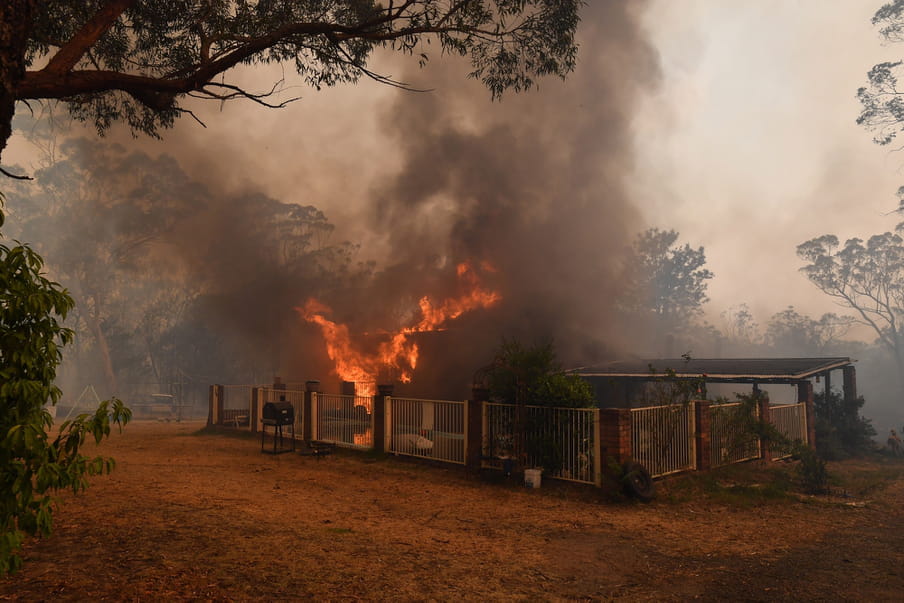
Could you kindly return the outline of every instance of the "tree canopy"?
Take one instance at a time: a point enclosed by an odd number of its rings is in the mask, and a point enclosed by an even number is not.
[[[900,234],[904,227],[904,223],[896,228],[896,232],[888,232],[872,236],[867,241],[857,238],[848,239],[841,247],[835,235],[823,235],[800,244],[797,249],[798,255],[809,263],[801,269],[811,282],[841,305],[852,309],[855,313],[855,320],[873,329],[883,347],[893,354],[899,368],[904,369],[904,352],[901,321],[904,314],[904,240]]]
[[[625,296],[636,309],[651,313],[658,321],[673,325],[680,321],[685,321],[700,314],[702,304],[706,302],[707,281],[713,277],[713,273],[704,267],[706,259],[703,247],[693,248],[688,244],[676,245],[679,235],[677,231],[651,228],[638,235],[631,249],[627,265],[629,286]]]
[[[593,392],[588,382],[574,374],[566,373],[559,362],[552,341],[525,345],[516,340],[503,340],[496,353],[492,363],[483,370],[491,399],[511,404],[568,407],[586,407],[594,404]]]
[[[47,258],[47,272],[70,292],[76,303],[65,323],[76,333],[59,376],[62,384],[80,389],[87,383],[96,384],[102,395],[133,399],[144,391],[140,384],[155,383],[160,391],[187,375],[205,376],[205,381],[221,377],[252,379],[247,373],[273,370],[267,347],[276,345],[284,320],[297,321],[291,307],[296,296],[337,290],[361,281],[369,267],[353,265],[354,245],[330,242],[334,226],[316,206],[281,202],[256,192],[218,194],[187,175],[177,161],[166,154],[156,157],[101,141],[67,137],[67,130],[46,129],[46,121],[17,115],[16,126],[37,148],[47,151],[40,165],[33,170],[34,181],[6,183],[17,201],[6,231],[14,238],[33,241],[35,249]],[[274,305],[257,320],[241,308],[252,302],[260,307],[259,290],[268,290]],[[226,336],[222,324],[242,333]],[[286,316],[276,309],[284,304]]]
[[[877,144],[888,145],[893,144],[904,130],[904,91],[899,88],[899,79],[902,74],[902,61],[881,62],[871,68],[867,76],[867,85],[859,88],[856,95],[862,106],[857,123],[875,133],[874,140]],[[872,18],[872,23],[880,28],[880,34],[887,42],[904,42],[904,0],[893,0],[880,7]],[[900,202],[904,207],[904,186],[897,191],[901,198]]]
[[[246,98],[268,106],[280,106],[293,99],[282,99],[281,81],[268,90],[249,91],[230,81],[226,74],[236,66],[276,62],[292,64],[303,81],[314,88],[356,81],[364,75],[392,85],[404,85],[369,69],[368,62],[377,47],[417,56],[422,64],[428,60],[433,40],[438,52],[469,57],[472,77],[482,80],[495,98],[508,89],[517,91],[531,87],[537,77],[553,74],[563,76],[575,65],[574,33],[582,0],[257,0],[8,0],[0,5],[0,154],[10,134],[15,101],[63,98],[76,118],[93,122],[101,132],[117,121],[126,121],[133,131],[156,135],[160,128],[170,127],[178,115],[190,111],[181,104],[186,96],[222,100]]]
[[[839,316],[833,313],[825,313],[818,320],[799,313],[793,306],[789,306],[784,310],[774,314],[769,321],[765,335],[765,343],[780,353],[787,355],[818,355],[830,353],[833,345],[837,345],[852,324],[853,318],[846,316]]]

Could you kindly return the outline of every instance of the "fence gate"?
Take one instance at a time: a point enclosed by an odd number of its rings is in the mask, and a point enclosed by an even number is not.
[[[250,428],[251,423],[252,405],[251,395],[253,386],[249,385],[223,385],[223,414],[219,421],[221,425],[236,427],[245,427]]]
[[[316,393],[312,395],[312,421],[313,431],[312,436],[314,440],[351,448],[368,449],[373,448],[373,425],[372,400],[371,396],[339,395]]]
[[[677,404],[631,409],[632,421],[632,459],[646,467],[653,477],[657,477],[688,470],[696,469],[695,420],[695,402],[689,402],[685,404]]]
[[[543,467],[545,477],[585,483],[595,483],[596,467],[595,451],[596,429],[599,419],[597,409],[532,406],[524,406],[524,429],[523,440],[526,456],[526,467]],[[483,456],[500,459],[513,458],[515,454],[516,406],[508,404],[485,403],[483,407]]]
[[[392,397],[388,399],[387,414],[389,429],[389,445],[387,450],[392,453],[444,461],[460,464],[465,464],[466,436],[465,430],[466,418],[466,403],[462,401],[442,401]]]
[[[734,403],[714,404],[710,406],[710,425],[711,441],[710,457],[712,468],[754,459],[761,457],[761,450],[760,439],[756,430],[752,429],[753,423],[759,419],[759,405],[743,405],[739,401]]]
[[[798,403],[796,404],[783,404],[770,406],[770,420],[775,429],[788,440],[788,444],[777,443],[770,445],[770,451],[773,459],[777,460],[791,456],[793,443],[797,441],[808,442],[806,411],[806,403]]]

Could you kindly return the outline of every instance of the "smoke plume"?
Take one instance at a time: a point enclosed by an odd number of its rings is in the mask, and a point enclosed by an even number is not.
[[[591,3],[581,17],[578,66],[565,82],[544,80],[537,91],[508,96],[492,105],[478,83],[463,80],[467,67],[456,61],[441,61],[422,74],[407,74],[410,81],[426,81],[434,92],[400,94],[381,116],[385,131],[402,150],[403,166],[379,187],[370,205],[374,222],[384,234],[391,268],[383,272],[379,290],[388,296],[377,307],[391,307],[391,300],[435,291],[425,281],[462,261],[487,262],[497,270],[488,277],[504,299],[494,311],[464,318],[432,346],[425,346],[428,356],[415,382],[441,382],[459,379],[453,375],[487,362],[502,336],[528,341],[552,338],[565,364],[594,362],[613,354],[622,335],[613,323],[613,298],[619,294],[620,260],[634,233],[640,229],[639,217],[626,192],[625,182],[632,176],[631,116],[638,96],[657,80],[657,61],[638,24],[637,7],[620,3]]]

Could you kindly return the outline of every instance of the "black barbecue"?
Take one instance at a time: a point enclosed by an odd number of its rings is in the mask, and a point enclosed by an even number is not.
[[[284,452],[295,451],[295,417],[294,408],[289,401],[266,402],[262,408],[261,451],[276,454]],[[274,427],[272,452],[265,449],[265,440],[268,425]],[[283,427],[289,426],[291,447],[285,449]]]

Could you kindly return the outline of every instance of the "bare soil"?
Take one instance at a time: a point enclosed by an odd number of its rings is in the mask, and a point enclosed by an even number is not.
[[[657,499],[649,505],[613,498],[610,492],[544,481],[542,489],[530,490],[508,481],[470,475],[461,470],[345,452],[319,459],[296,454],[264,455],[256,438],[198,432],[202,424],[137,422],[101,445],[97,452],[118,459],[114,473],[94,479],[87,493],[60,495],[53,536],[27,544],[23,570],[0,580],[0,600],[238,600],[353,599],[434,600],[583,599],[606,600],[901,600],[904,596],[904,473],[901,461],[854,462],[829,466],[856,488],[827,497],[771,496],[768,480],[786,479],[789,470],[750,464],[710,474],[661,481]],[[731,480],[743,480],[736,489],[725,485]]]

